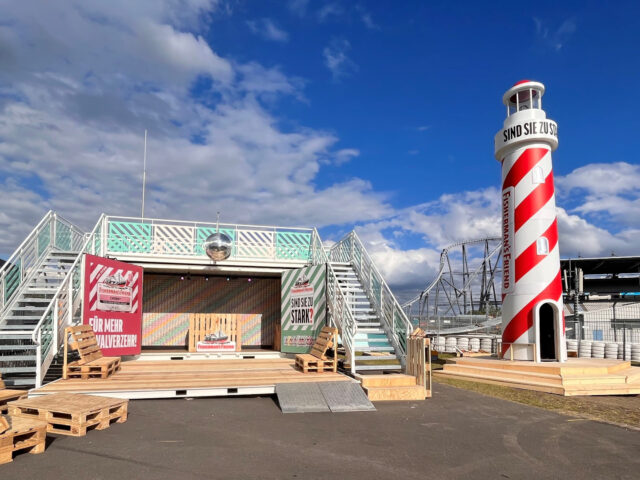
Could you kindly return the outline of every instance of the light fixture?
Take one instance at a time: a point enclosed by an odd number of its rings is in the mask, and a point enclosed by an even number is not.
[[[228,277],[227,276],[226,281],[230,281],[230,278]]]
[[[205,276],[205,281],[209,281],[209,277],[207,276]]]
[[[185,279],[184,275],[181,275],[180,278],[181,282],[182,281]]]

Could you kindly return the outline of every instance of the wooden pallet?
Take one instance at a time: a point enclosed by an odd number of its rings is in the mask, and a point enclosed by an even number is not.
[[[0,464],[8,463],[13,460],[13,452],[28,449],[29,453],[36,454],[44,452],[45,448],[47,425],[45,422],[18,417],[6,417],[10,428],[0,435]]]
[[[11,401],[17,400],[22,398],[26,398],[28,395],[28,391],[16,390],[0,390],[0,414],[6,414],[8,410],[7,403]]]
[[[72,362],[67,365],[67,378],[87,379],[98,378],[107,378],[120,369],[121,365],[121,361],[120,357],[103,357],[86,364],[80,365],[76,362]]]
[[[94,331],[90,325],[79,325],[71,327],[66,327],[64,335],[64,352],[63,379],[72,378],[89,379],[96,378],[106,378],[116,372],[120,367],[120,357],[104,357],[99,347]],[[70,348],[78,352],[80,358],[74,362],[68,363],[68,349]]]
[[[85,436],[88,429],[102,430],[107,428],[113,423],[123,423],[127,420],[128,408],[128,400],[115,398],[78,394],[57,393],[40,397],[15,401],[9,404],[9,411],[12,416],[41,420],[46,422],[48,432],[74,436]]]
[[[8,421],[4,416],[0,416],[0,434],[4,433],[4,432],[10,428],[10,425]]]
[[[295,359],[296,365],[299,368],[305,373],[312,372],[323,372],[328,371],[337,372],[337,366],[336,359],[329,359],[326,355],[328,348],[334,348],[337,344],[337,328],[324,326],[321,330],[309,354],[298,354]]]
[[[296,356],[296,366],[305,373],[314,372],[333,372],[334,370],[335,361],[332,359],[327,359],[323,360],[316,357],[310,354],[300,354]]]

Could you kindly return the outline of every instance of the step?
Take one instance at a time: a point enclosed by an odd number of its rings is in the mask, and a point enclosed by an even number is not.
[[[36,349],[36,345],[31,344],[29,345],[8,345],[4,344],[6,345],[0,345],[0,351],[25,350],[31,350]]]
[[[356,352],[387,352],[394,351],[394,348],[391,346],[359,346],[357,345],[353,347]]]
[[[416,385],[412,386],[403,386],[381,387],[365,387],[364,389],[370,401],[402,401],[425,400],[426,395],[426,391],[424,387]]]
[[[466,365],[453,363],[446,363],[443,369],[444,372],[455,372],[463,374],[467,373],[477,375],[482,375],[488,379],[503,380],[517,380],[530,379],[534,381],[539,381],[556,385],[562,385],[562,379],[560,375],[547,373],[522,371],[517,371],[495,368]]]
[[[19,377],[15,378],[9,377],[2,378],[8,388],[16,387],[35,386],[35,377]],[[35,376],[35,369],[33,372]]]
[[[445,377],[453,377],[463,379],[461,380],[476,381],[482,383],[486,383],[510,386],[517,388],[523,388],[553,393],[563,394],[565,389],[562,385],[546,382],[535,381],[530,379],[511,379],[494,377],[489,378],[481,374],[474,374],[466,372],[459,372],[442,370],[434,372],[434,375]]]
[[[9,373],[34,373],[35,369],[35,365],[30,367],[0,367],[0,373],[2,374],[3,378]]]
[[[26,311],[38,312],[36,311],[44,312],[47,308],[46,304],[45,306],[28,306],[16,307],[12,308],[12,312],[21,311],[28,312]]]
[[[373,328],[380,327],[380,322],[372,322],[360,321],[356,321],[357,326],[358,330],[362,328]]]
[[[416,386],[416,380],[415,376],[398,373],[391,373],[389,374],[356,374],[354,377],[360,382],[363,387],[386,387],[409,386]]]
[[[6,331],[11,330],[33,330],[33,329],[37,324],[37,322],[34,323],[30,325],[24,324],[12,325],[14,324],[4,324],[0,327],[1,329]]]
[[[356,365],[356,371],[364,371],[366,370],[371,371],[390,371],[394,370],[395,371],[402,370],[402,366],[399,364],[393,364],[389,365]]]
[[[397,360],[397,356],[394,354],[390,355],[377,355],[373,356],[369,355],[364,355],[354,356],[355,360],[354,360],[356,363],[364,361],[370,362],[371,361],[380,361]]]
[[[37,356],[33,355],[7,355],[5,354],[0,357],[0,363],[6,362],[25,361],[31,361],[35,362]],[[0,369],[3,369],[5,367],[0,366]]]
[[[367,327],[360,327],[358,324],[358,327],[356,335],[360,333],[369,334],[385,334],[385,332],[382,328],[378,328],[372,327],[371,328]]]
[[[13,315],[5,317],[5,320],[10,321],[8,320],[19,321],[28,321],[33,320],[37,321],[41,318],[43,318],[41,316],[31,315],[21,315],[23,316],[17,315]],[[1,331],[1,326],[0,329]]]
[[[18,334],[16,335],[12,334],[10,335],[4,334],[2,330],[3,326],[0,326],[0,340],[22,340],[31,339],[31,333],[27,334]]]
[[[358,330],[354,338],[356,342],[357,341],[371,341],[375,342],[384,341],[388,341],[388,338],[384,332],[380,333],[374,333],[362,332]]]
[[[17,300],[17,303],[33,303],[44,304],[48,304],[51,302],[51,298],[26,298],[22,297]]]

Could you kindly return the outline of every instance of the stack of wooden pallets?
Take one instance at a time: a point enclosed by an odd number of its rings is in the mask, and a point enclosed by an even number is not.
[[[301,369],[304,373],[315,372],[337,372],[337,363],[335,358],[329,358],[325,355],[328,349],[337,347],[337,329],[332,327],[323,327],[312,348],[310,354],[300,354],[296,355],[296,366]]]
[[[45,449],[46,434],[51,433],[74,436],[83,436],[91,429],[102,430],[107,428],[113,423],[123,423],[127,420],[128,410],[128,400],[90,395],[58,393],[29,399],[23,398],[9,402],[7,405],[10,416],[0,416],[0,464],[11,462],[13,458],[13,452],[28,449],[29,453],[42,453]]]
[[[51,395],[15,401],[9,404],[9,414],[13,416],[44,421],[47,423],[47,432],[75,436],[83,436],[91,429],[102,430],[108,428],[114,422],[123,423],[127,420],[128,400],[123,399],[77,394],[69,394],[60,393]]]
[[[94,331],[90,325],[80,325],[72,327],[65,328],[64,357],[63,378],[78,378],[82,379],[101,378],[107,378],[120,369],[121,359],[118,357],[104,357],[98,345]],[[77,361],[67,363],[68,348],[77,350],[80,357]]]
[[[0,417],[0,464],[8,463],[13,460],[13,453],[17,451],[26,450],[33,454],[41,453],[45,451],[46,431],[47,426],[45,422],[17,417]]]

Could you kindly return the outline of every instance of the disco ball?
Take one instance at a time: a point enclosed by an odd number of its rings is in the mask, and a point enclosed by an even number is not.
[[[223,233],[218,232],[208,236],[203,245],[206,253],[208,257],[215,261],[221,261],[229,258],[232,252],[233,243],[230,237]]]

